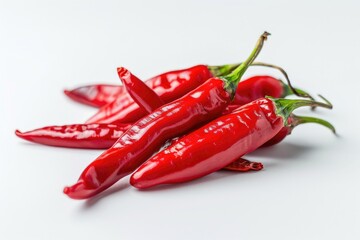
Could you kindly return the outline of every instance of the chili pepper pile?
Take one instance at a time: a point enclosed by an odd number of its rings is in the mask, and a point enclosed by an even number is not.
[[[267,147],[279,143],[297,126],[304,123],[317,123],[326,127],[335,132],[335,128],[328,122],[322,119],[306,116],[298,116],[292,113],[297,108],[306,106],[332,109],[331,103],[321,96],[323,102],[315,101],[308,93],[292,86],[285,71],[276,65],[254,62],[270,33],[264,32],[260,37],[254,49],[246,60],[241,63],[218,66],[198,65],[190,68],[163,73],[144,82],[127,69],[123,67],[118,68],[118,75],[123,85],[109,85],[103,84],[82,86],[72,90],[64,90],[66,95],[77,102],[99,108],[97,113],[84,123],[59,126],[49,126],[26,132],[15,131],[17,136],[31,142],[60,147],[106,149],[101,155],[88,165],[75,184],[64,188],[64,193],[74,199],[85,199],[95,196],[108,188],[125,176],[131,174],[130,185],[140,189],[148,188],[161,184],[170,184],[192,180],[222,169],[243,172],[253,170],[257,171],[263,168],[262,163],[247,161],[243,156],[261,147]],[[240,82],[242,76],[250,66],[264,66],[278,69],[284,74],[287,84],[273,77],[266,75],[256,76]],[[284,99],[292,93],[302,99]]]

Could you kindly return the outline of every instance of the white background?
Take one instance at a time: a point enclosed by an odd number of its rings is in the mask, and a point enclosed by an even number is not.
[[[359,123],[360,1],[213,1],[32,1],[2,1],[0,5],[0,177],[0,239],[360,239],[360,194]],[[95,109],[72,102],[63,95],[62,90],[90,83],[119,83],[115,67],[125,66],[144,79],[164,71],[189,67],[198,63],[217,64],[239,62],[246,58],[258,37],[265,30],[272,32],[258,60],[275,63],[286,68],[294,84],[315,94],[320,92],[333,102],[335,109],[310,112],[307,108],[298,113],[318,116],[333,122],[341,137],[336,137],[323,127],[310,124],[298,127],[281,145],[252,153],[247,158],[264,162],[264,171],[243,174],[219,172],[189,183],[146,191],[139,191],[131,187],[125,177],[105,194],[88,201],[73,201],[61,193],[65,185],[74,183],[85,166],[98,156],[102,151],[54,148],[27,143],[13,135],[15,129],[28,130],[42,126],[82,122],[95,113]],[[280,75],[272,70],[256,68],[249,71],[248,76],[257,73]]]

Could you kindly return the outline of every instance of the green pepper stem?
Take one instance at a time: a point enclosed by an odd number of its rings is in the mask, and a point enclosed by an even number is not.
[[[320,96],[326,103],[319,102],[311,100],[295,99],[288,99],[280,98],[276,99],[269,97],[267,98],[272,99],[276,107],[276,111],[278,115],[282,116],[284,118],[284,122],[287,123],[287,120],[292,112],[296,109],[300,107],[306,106],[317,107],[321,107],[325,108],[332,109],[332,104],[327,100],[321,96]]]
[[[326,102],[326,104],[330,106],[332,109],[333,106],[331,102],[322,95],[318,94],[318,95],[322,100]]]
[[[249,66],[256,58],[260,52],[262,48],[265,41],[270,34],[268,32],[264,32],[260,37],[257,42],[255,47],[249,57],[237,67],[229,74],[221,78],[225,81],[225,89],[230,93],[232,97],[236,94],[235,93],[237,86],[240,81],[242,76],[245,72]]]
[[[332,124],[325,120],[318,118],[306,116],[299,116],[292,114],[291,117],[294,121],[290,124],[291,128],[293,128],[299,125],[307,123],[314,123],[319,124],[329,129],[336,135],[336,130],[334,126]]]
[[[309,94],[305,91],[301,89],[297,88],[292,88],[287,84],[285,83],[281,80],[279,80],[281,83],[283,87],[283,93],[281,97],[285,97],[293,94],[297,95],[294,92],[294,90],[299,94],[303,95],[299,97],[303,97],[307,95],[309,99],[314,100],[314,98]],[[297,96],[299,96],[298,94]]]
[[[228,64],[224,65],[212,66],[207,66],[209,70],[213,76],[218,77],[226,75],[230,73],[240,65],[241,64]]]

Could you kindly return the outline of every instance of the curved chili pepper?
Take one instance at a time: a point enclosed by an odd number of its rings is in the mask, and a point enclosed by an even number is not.
[[[109,103],[114,101],[119,95],[126,94],[126,89],[122,86],[117,85],[101,84],[97,84],[95,85],[89,85],[83,86],[70,90],[64,90],[64,93],[71,99],[77,102],[87,105],[95,107],[101,107]]]
[[[112,146],[116,141],[131,125],[129,124],[114,125],[110,124],[75,124],[71,125],[55,126],[50,126],[41,128],[26,132],[21,132],[18,130],[14,131],[16,135],[21,138],[28,141],[45,145],[74,148],[106,149]]]
[[[329,129],[336,135],[336,131],[334,126],[330,123],[322,119],[313,117],[305,116],[298,116],[292,113],[288,119],[288,123],[286,127],[285,125],[276,135],[261,146],[262,147],[268,147],[277,144],[283,140],[286,136],[291,134],[294,128],[299,125],[307,123],[316,123],[328,128]]]
[[[103,191],[125,176],[132,172],[155,152],[157,151],[166,140],[180,135],[201,123],[206,122],[219,116],[232,99],[239,81],[241,77],[249,66],[255,59],[262,47],[264,42],[269,34],[265,32],[259,39],[255,48],[246,61],[239,66],[230,74],[222,78],[211,78],[197,88],[181,98],[159,108],[154,112],[141,119],[125,132],[113,146],[102,154],[86,168],[80,176],[76,184],[64,188],[64,193],[74,199],[85,199],[93,196]]]
[[[121,67],[117,69],[119,77],[124,85],[127,91],[132,98],[137,104],[139,106],[148,113],[150,113],[156,109],[164,104],[160,97],[150,88],[143,82],[129,71],[125,68]]]
[[[261,98],[241,107],[236,111],[230,114],[218,118],[200,128],[181,138],[166,149],[159,152],[153,156],[136,170],[130,177],[130,182],[134,187],[142,189],[152,187],[161,184],[177,183],[192,180],[204,176],[220,169],[228,165],[247,153],[252,152],[274,136],[286,125],[288,117],[294,109],[303,106],[318,106],[332,109],[331,105],[308,100],[278,99]]]

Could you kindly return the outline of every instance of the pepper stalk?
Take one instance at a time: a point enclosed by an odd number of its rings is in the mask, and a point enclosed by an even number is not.
[[[271,97],[266,96],[273,101],[275,105],[277,110],[276,111],[277,115],[281,116],[284,120],[285,127],[286,126],[288,126],[288,119],[294,110],[300,107],[306,106],[315,107],[321,107],[329,109],[333,109],[333,106],[327,99],[320,95],[318,96],[323,99],[325,103],[312,100],[296,99],[286,99],[280,98],[276,99]],[[305,119],[302,121],[306,121]]]
[[[327,128],[333,132],[336,136],[336,130],[334,126],[329,122],[325,120],[319,118],[307,116],[300,116],[293,114],[291,114],[291,120],[292,120],[289,124],[289,126],[291,130],[298,126],[302,124],[311,123],[315,123],[323,126]]]
[[[255,47],[248,58],[237,67],[229,74],[225,76],[221,77],[225,84],[224,89],[225,87],[226,91],[230,93],[232,99],[234,98],[237,86],[241,79],[241,78],[250,65],[252,64],[260,52],[262,48],[265,41],[270,34],[271,33],[265,32],[260,36],[260,37],[257,42]]]

